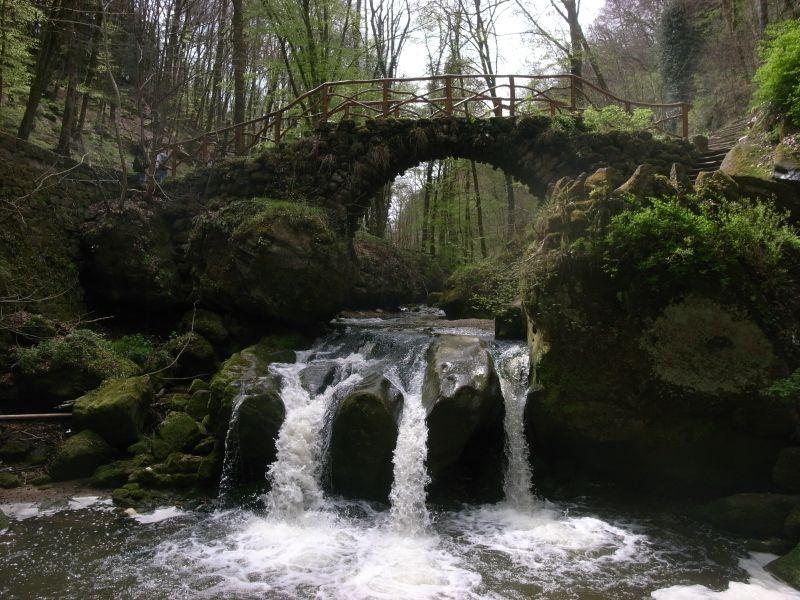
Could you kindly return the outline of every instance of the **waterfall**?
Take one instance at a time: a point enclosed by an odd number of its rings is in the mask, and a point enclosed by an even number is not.
[[[310,394],[302,385],[300,373],[309,363],[299,361],[293,364],[271,365],[271,369],[282,378],[281,396],[285,407],[285,417],[276,440],[277,458],[268,468],[267,477],[270,483],[270,489],[265,498],[266,507],[271,515],[288,518],[298,517],[307,510],[321,508],[324,498],[320,481],[324,440],[322,435],[325,418],[333,398],[351,388],[362,378],[358,371],[368,364],[360,353],[353,353],[337,360],[337,381],[319,394]]]
[[[426,411],[422,404],[421,393],[426,366],[425,358],[427,343],[423,346],[415,345],[400,364],[411,364],[406,383],[397,368],[391,369],[385,376],[403,393],[404,399],[402,415],[398,430],[398,437],[393,457],[394,473],[393,482],[390,494],[390,521],[393,527],[403,533],[414,534],[422,532],[430,522],[426,501],[426,487],[430,480],[425,463],[427,456],[427,438]]]
[[[529,459],[529,450],[524,431],[524,413],[527,395],[530,361],[528,348],[521,344],[494,346],[493,353],[505,406],[505,415],[504,419],[506,468],[503,486],[506,501],[515,508],[522,509],[530,508],[536,503],[532,490],[532,474]]]
[[[219,487],[218,500],[225,500],[232,489],[235,479],[233,471],[239,460],[239,445],[234,433],[238,419],[241,405],[248,394],[246,384],[243,384],[239,392],[236,396],[233,401],[232,409],[224,444],[224,454],[222,470]]]

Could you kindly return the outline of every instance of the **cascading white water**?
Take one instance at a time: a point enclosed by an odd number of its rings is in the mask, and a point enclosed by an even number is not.
[[[286,413],[276,441],[277,458],[268,468],[267,477],[270,482],[270,489],[264,500],[270,514],[277,517],[290,518],[301,516],[308,509],[319,508],[325,499],[320,482],[321,474],[323,439],[322,433],[324,421],[330,403],[336,394],[353,387],[362,377],[358,370],[368,364],[360,353],[353,353],[345,357],[336,359],[340,380],[318,394],[311,394],[302,385],[300,373],[308,364],[299,360],[293,364],[272,365],[271,369],[282,378],[281,397],[284,403]]]
[[[530,363],[528,348],[522,343],[495,347],[493,353],[505,406],[505,415],[504,419],[506,467],[503,486],[506,502],[518,509],[531,509],[535,503],[535,498],[532,492],[532,475],[529,458],[529,449],[524,431],[524,413],[527,394]]]
[[[391,369],[385,376],[403,393],[404,399],[403,410],[398,429],[398,437],[393,457],[394,475],[390,496],[390,521],[397,531],[414,535],[423,531],[429,523],[429,515],[426,505],[426,487],[430,480],[426,467],[427,449],[427,438],[426,411],[422,404],[421,393],[425,370],[425,346],[412,348],[403,362],[412,365],[408,383],[403,382],[396,368]]]

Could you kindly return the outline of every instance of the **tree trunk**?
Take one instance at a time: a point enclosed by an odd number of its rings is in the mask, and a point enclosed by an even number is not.
[[[757,0],[757,4],[759,24],[760,31],[762,35],[768,24],[769,19],[768,4],[768,0]]]
[[[100,36],[103,25],[103,21],[104,11],[101,9],[97,14],[95,21],[91,39],[91,50],[86,77],[84,81],[84,86],[86,89],[82,97],[79,117],[73,132],[73,135],[76,139],[81,138],[85,123],[90,95],[89,88],[92,84],[96,76],[99,51]]]
[[[506,173],[505,176],[505,183],[507,198],[507,236],[509,241],[514,237],[516,232],[515,213],[516,210],[515,205],[515,196],[512,177]]]
[[[430,207],[433,167],[433,161],[429,161],[426,167],[426,171],[423,198],[423,214],[421,240],[421,247],[423,252],[427,250],[430,233]]]
[[[478,233],[480,241],[481,255],[484,259],[488,257],[484,232],[483,217],[481,202],[481,198],[476,165],[474,161],[470,161],[474,187],[475,187],[475,198]]]
[[[60,133],[55,152],[63,156],[70,156],[70,145],[76,112],[78,96],[77,88],[80,59],[82,24],[78,21],[81,17],[81,13],[76,13],[71,22],[68,31],[68,46],[64,69],[68,79]]]
[[[42,96],[50,81],[53,68],[53,60],[58,43],[58,35],[54,22],[59,15],[61,7],[57,0],[52,7],[42,31],[42,42],[37,57],[34,77],[31,84],[24,114],[18,132],[17,137],[23,140],[28,140],[33,129],[36,114]]]
[[[232,36],[232,46],[233,54],[232,59],[234,74],[234,99],[233,118],[234,124],[242,123],[245,119],[245,80],[246,46],[244,38],[244,0],[233,0]],[[234,131],[234,147],[236,155],[243,155],[245,148],[243,127],[236,127]]]

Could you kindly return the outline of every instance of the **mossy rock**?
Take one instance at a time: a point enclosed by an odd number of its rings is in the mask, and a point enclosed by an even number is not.
[[[90,430],[84,430],[66,439],[57,449],[52,462],[49,467],[49,473],[54,481],[59,481],[86,477],[92,474],[99,466],[108,462],[112,456],[112,449],[100,435]]]
[[[19,349],[15,380],[25,393],[45,399],[71,400],[98,386],[105,379],[115,377],[129,377],[139,372],[139,367],[131,361],[115,353],[110,344],[104,337],[92,331],[77,329],[62,337],[52,338],[30,348]]]
[[[769,572],[795,588],[800,589],[800,544],[787,554],[767,564],[765,568]]]
[[[193,394],[198,391],[209,390],[209,384],[202,379],[193,379],[188,390],[189,394]]]
[[[223,447],[221,443],[217,442],[210,453],[204,458],[197,471],[198,483],[209,486],[217,485],[220,479],[223,461],[224,457],[223,452]]]
[[[122,460],[98,467],[94,472],[89,480],[89,484],[94,487],[101,488],[115,488],[126,483],[130,475],[136,467],[133,461],[129,460]]]
[[[186,408],[190,398],[190,394],[179,392],[176,393],[168,394],[164,399],[168,409],[175,411],[179,411],[186,412]]]
[[[772,147],[769,143],[757,136],[748,137],[738,142],[726,155],[720,167],[720,171],[732,177],[747,177],[767,180],[771,179],[773,170]]]
[[[398,435],[398,422],[403,400],[402,393],[380,373],[372,373],[363,379],[337,406],[332,418],[329,451],[330,486],[333,493],[351,497],[387,502],[393,478],[392,458]]]
[[[182,316],[181,325],[185,332],[193,331],[205,338],[215,345],[224,344],[228,339],[230,335],[228,330],[221,316],[215,312],[203,309],[198,309],[195,311],[189,311]]]
[[[217,365],[216,354],[213,347],[204,337],[197,333],[185,333],[174,338],[164,345],[163,350],[170,358],[170,363],[175,363],[169,368],[169,372],[177,376],[186,377],[196,375],[206,375],[214,372]]]
[[[250,378],[266,374],[268,365],[273,362],[295,362],[295,351],[307,347],[308,341],[304,337],[294,334],[287,335],[272,335],[263,337],[258,344],[251,346],[233,355],[223,363],[221,367],[211,380],[208,408],[210,429],[219,439],[224,441],[227,431],[234,400],[239,393],[243,382]]]
[[[0,531],[4,531],[10,527],[11,521],[9,517],[0,509]]]
[[[764,539],[783,535],[786,518],[800,502],[800,496],[794,496],[770,493],[741,493],[716,500],[705,505],[698,511],[698,515],[720,528],[738,535]]]
[[[126,508],[133,508],[137,509],[153,507],[165,499],[164,493],[143,488],[137,483],[128,483],[116,489],[112,493],[112,499],[114,504]]]
[[[4,442],[0,447],[0,460],[13,462],[23,460],[30,450],[32,445],[30,441],[17,438],[13,438]]]
[[[328,213],[322,208],[298,202],[288,202],[262,198],[233,201],[219,211],[196,219],[189,252],[195,291],[206,305],[258,318],[278,320],[305,325],[329,319],[344,307],[353,281],[354,269],[349,240],[333,228]]]
[[[184,406],[184,410],[194,418],[200,420],[201,420],[207,415],[209,411],[208,407],[211,394],[210,390],[206,389],[201,389],[196,391],[188,398]]]
[[[148,375],[133,378],[110,380],[97,389],[76,400],[73,410],[73,425],[77,430],[90,429],[100,434],[110,444],[118,448],[124,448],[138,439],[142,433],[148,408],[154,393],[152,380]]]
[[[163,464],[156,469],[163,474],[196,474],[200,466],[204,459],[203,457],[179,452],[176,452],[169,455]]]
[[[9,472],[0,472],[0,488],[8,489],[13,488],[20,486],[22,482],[21,478],[17,474]]]
[[[186,413],[174,411],[169,413],[159,425],[151,441],[152,454],[158,459],[163,459],[173,452],[178,452],[191,449],[203,435],[201,428],[194,419]]]

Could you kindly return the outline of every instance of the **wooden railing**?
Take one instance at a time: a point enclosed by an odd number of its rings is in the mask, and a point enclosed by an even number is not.
[[[221,128],[165,147],[170,154],[173,174],[180,163],[191,163],[195,166],[206,164],[234,153],[234,129],[244,128],[245,154],[262,147],[297,138],[321,124],[349,119],[357,120],[397,118],[402,119],[432,119],[446,117],[486,118],[491,117],[514,117],[537,114],[579,113],[588,107],[601,108],[614,105],[631,114],[637,107],[652,111],[652,129],[668,136],[688,138],[688,114],[690,105],[686,103],[649,103],[620,98],[585,79],[569,74],[545,75],[515,75],[454,74],[426,77],[336,81],[325,83],[301,95],[281,108],[249,121]]]

